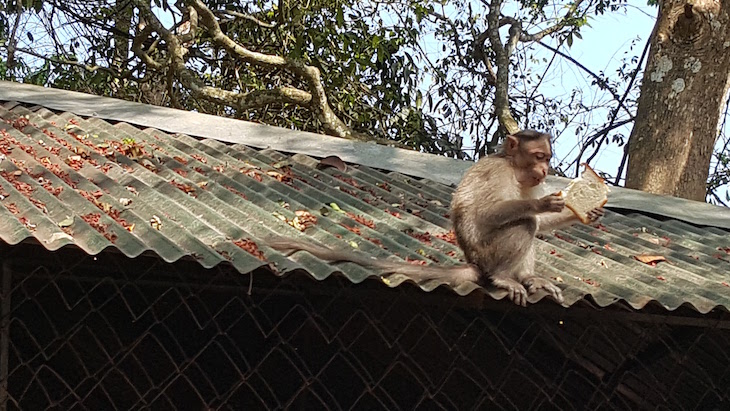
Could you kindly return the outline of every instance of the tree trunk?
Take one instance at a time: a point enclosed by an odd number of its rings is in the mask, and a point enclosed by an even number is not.
[[[630,137],[626,186],[654,193],[671,195],[701,201],[706,198],[706,184],[721,112],[730,83],[730,0],[662,0],[660,4],[659,15],[651,40],[650,56],[645,69],[635,124]]]

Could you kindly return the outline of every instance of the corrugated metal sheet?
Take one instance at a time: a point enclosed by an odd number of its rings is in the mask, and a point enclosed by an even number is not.
[[[168,262],[191,257],[207,268],[228,261],[243,274],[265,265],[279,275],[300,269],[319,280],[337,272],[358,284],[373,273],[352,263],[331,265],[302,252],[288,258],[266,247],[264,239],[273,234],[299,236],[302,228],[317,241],[335,247],[357,247],[357,251],[385,258],[402,258],[442,263],[457,262],[462,254],[448,239],[451,188],[437,183],[355,165],[342,172],[335,168],[317,169],[318,161],[312,158],[179,135],[169,135],[153,129],[141,130],[124,123],[113,124],[97,119],[82,119],[70,113],[55,114],[43,108],[7,103],[1,108],[0,143],[0,238],[9,245],[33,238],[50,250],[72,245],[94,255],[111,246],[132,258],[149,251]],[[589,295],[601,307],[623,300],[638,309],[655,300],[670,311],[685,303],[704,313],[716,307],[730,308],[730,233],[719,229],[695,227],[679,221],[658,221],[642,214],[622,215],[609,211],[599,227],[579,225],[544,236],[538,246],[538,271],[562,285],[567,307]],[[461,295],[485,291],[498,300],[506,293],[465,284],[454,291]],[[385,282],[393,288],[407,278],[395,275]],[[434,281],[420,285],[427,292],[440,285]],[[647,260],[667,260],[647,264],[634,258],[643,254]],[[256,245],[263,253],[263,259],[253,250]]]

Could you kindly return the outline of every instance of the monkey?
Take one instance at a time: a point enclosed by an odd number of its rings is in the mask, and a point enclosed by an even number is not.
[[[527,305],[527,296],[543,289],[558,303],[564,302],[561,289],[546,279],[534,274],[534,242],[536,233],[573,224],[579,220],[566,206],[559,192],[540,197],[538,190],[547,177],[549,164],[552,157],[551,135],[533,130],[524,130],[507,136],[497,153],[483,158],[468,169],[453,194],[451,205],[451,219],[458,244],[464,253],[466,264],[451,266],[428,265],[420,266],[402,262],[394,262],[360,256],[352,252],[336,250],[313,243],[282,238],[267,241],[270,247],[280,251],[289,251],[289,255],[299,251],[306,251],[322,259],[334,262],[343,261],[377,269],[380,276],[396,273],[404,274],[417,282],[434,279],[444,281],[454,287],[468,281],[483,285],[491,284],[506,291],[510,300],[523,307]],[[600,207],[589,212],[589,220],[594,223],[605,214]]]

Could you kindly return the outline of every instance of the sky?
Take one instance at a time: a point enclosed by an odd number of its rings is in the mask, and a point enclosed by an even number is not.
[[[569,55],[594,72],[614,72],[620,66],[623,53],[629,50],[632,40],[639,38],[631,55],[640,55],[644,44],[650,35],[656,20],[657,7],[647,6],[646,2],[630,0],[625,11],[609,13],[597,17],[590,23],[592,27],[582,30],[583,40],[575,41],[569,51]],[[547,83],[546,94],[553,90],[555,95],[563,94],[576,86],[587,89],[592,87],[584,73],[568,63],[563,65],[564,69],[562,76]],[[612,144],[604,147],[592,165],[597,170],[604,170],[614,173],[623,155],[623,148]],[[565,138],[562,136],[557,139],[554,148],[557,159],[574,157],[576,142],[575,138]],[[618,129],[628,138],[632,127],[628,126]],[[596,113],[597,121],[605,121],[606,112]],[[566,132],[567,137],[572,133]]]

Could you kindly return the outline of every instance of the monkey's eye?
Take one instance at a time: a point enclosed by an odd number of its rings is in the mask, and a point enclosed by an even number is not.
[[[535,157],[536,157],[537,160],[542,161],[546,159],[548,157],[543,153],[536,153]]]

